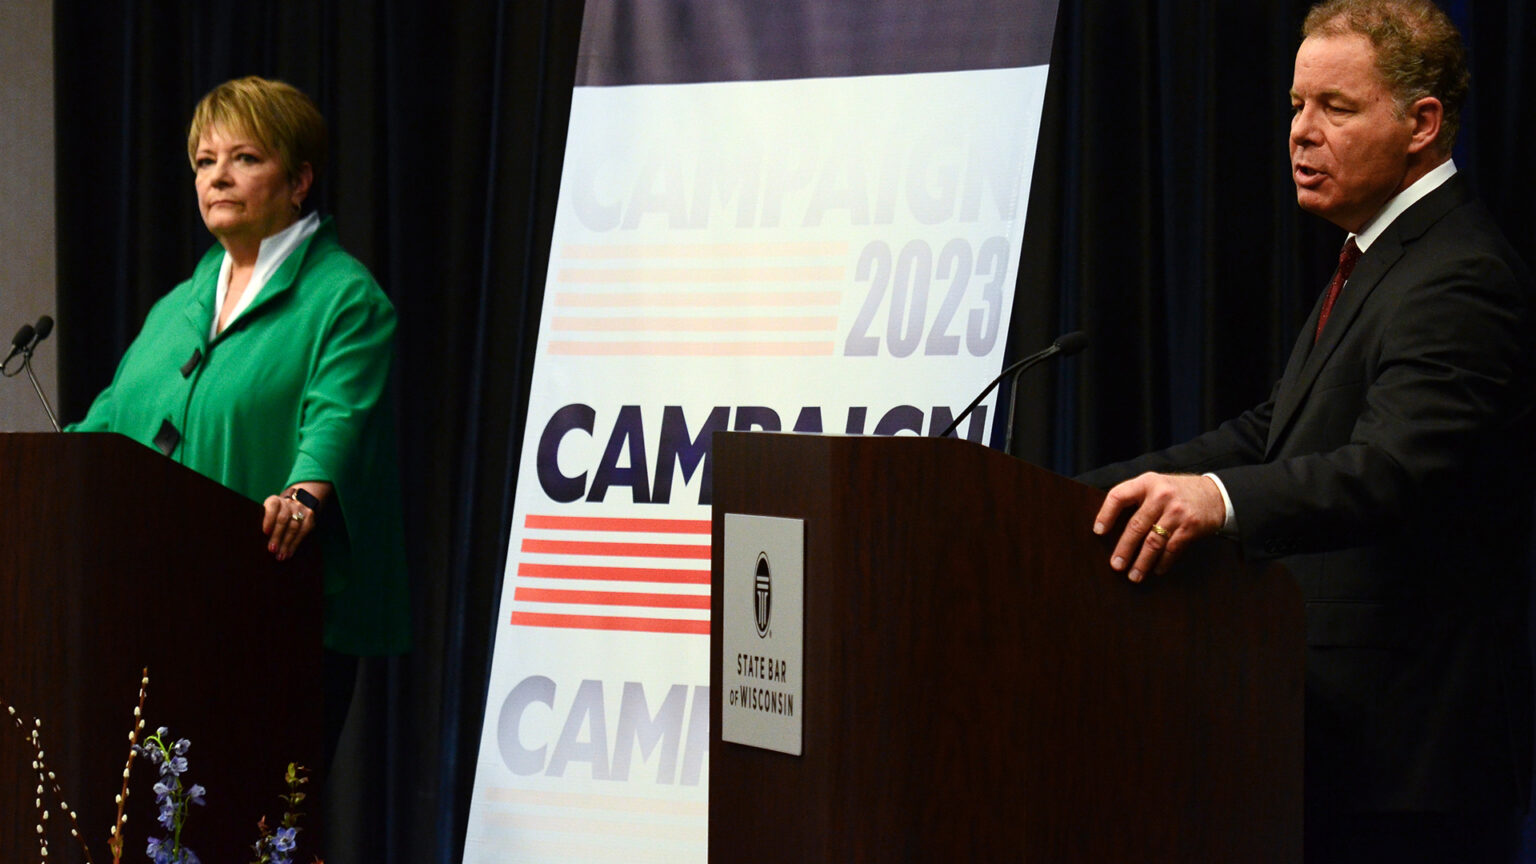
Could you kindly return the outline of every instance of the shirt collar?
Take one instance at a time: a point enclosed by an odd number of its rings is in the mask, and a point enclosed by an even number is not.
[[[1358,233],[1351,234],[1362,253],[1385,232],[1395,219],[1417,202],[1439,187],[1458,172],[1453,160],[1447,159],[1389,200],[1378,213],[1363,226]]]
[[[272,275],[293,251],[318,230],[321,221],[318,213],[312,212],[307,216],[295,222],[283,230],[261,241],[250,281],[225,325],[226,329],[251,305]],[[226,296],[233,263],[229,253],[225,252],[221,265],[213,310],[213,319],[210,329],[210,338],[219,335],[218,315]]]

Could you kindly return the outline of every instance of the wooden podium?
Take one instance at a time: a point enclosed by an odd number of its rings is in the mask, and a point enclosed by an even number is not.
[[[1297,862],[1302,849],[1303,627],[1301,594],[1280,567],[1251,570],[1225,540],[1200,543],[1171,574],[1134,585],[1107,566],[1113,543],[1089,530],[1103,493],[972,443],[956,440],[722,433],[713,437],[713,622],[724,621],[721,565],[726,512],[804,519],[803,756],[721,741],[722,635],[718,624],[711,633],[710,861]]]
[[[290,561],[278,563],[266,552],[259,505],[121,436],[100,434],[0,434],[0,697],[24,715],[40,717],[49,768],[56,773],[97,864],[112,861],[108,845],[143,666],[150,678],[144,715],[150,732],[162,725],[192,742],[187,782],[207,787],[207,806],[192,808],[182,840],[205,861],[248,861],[261,815],[274,825],[282,812],[283,772],[290,761],[315,767],[320,756],[321,579],[318,550],[312,542]],[[8,718],[0,716],[0,862],[38,861],[33,753]],[[152,765],[142,758],[134,763],[124,861],[143,860],[148,835],[164,836],[155,821]],[[52,795],[48,794],[50,862],[83,861]],[[317,796],[309,796],[300,849],[315,850]]]

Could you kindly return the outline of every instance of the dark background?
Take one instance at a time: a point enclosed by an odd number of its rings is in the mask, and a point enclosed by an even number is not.
[[[579,0],[428,4],[398,0],[99,3],[55,0],[58,227],[58,337],[61,419],[79,420],[156,300],[184,277],[211,241],[198,216],[185,151],[185,127],[196,99],[220,81],[250,73],[285,79],[314,97],[331,126],[331,169],[316,189],[321,212],[336,216],[342,243],[374,271],[400,312],[397,376],[417,649],[405,657],[365,661],[336,789],[348,804],[329,813],[333,863],[457,861],[469,802],[511,506],[581,24]],[[1041,347],[1062,331],[1084,328],[1094,341],[1086,354],[1030,378],[1021,405],[1020,453],[1066,474],[1188,437],[1257,402],[1269,392],[1301,321],[1330,274],[1342,232],[1296,210],[1286,159],[1291,67],[1306,2],[1080,2],[1061,6],[1009,357]],[[1536,132],[1536,75],[1525,39],[1533,24],[1521,0],[1447,3],[1468,41],[1474,84],[1456,157],[1527,260],[1536,260],[1536,172],[1528,151]]]

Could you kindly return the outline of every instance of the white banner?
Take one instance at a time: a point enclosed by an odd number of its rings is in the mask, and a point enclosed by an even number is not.
[[[717,430],[770,429],[863,434],[936,434],[1000,368],[1009,321],[1047,71],[1039,67],[903,75],[577,88],[574,97],[489,690],[464,857],[471,864],[536,861],[704,861],[707,843],[709,580],[709,438]],[[989,402],[961,432],[984,441],[991,415]]]

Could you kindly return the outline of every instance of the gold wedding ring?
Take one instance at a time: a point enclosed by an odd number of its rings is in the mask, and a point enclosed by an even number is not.
[[[1171,535],[1170,534],[1169,530],[1157,524],[1153,524],[1151,527],[1151,531],[1165,538]]]

